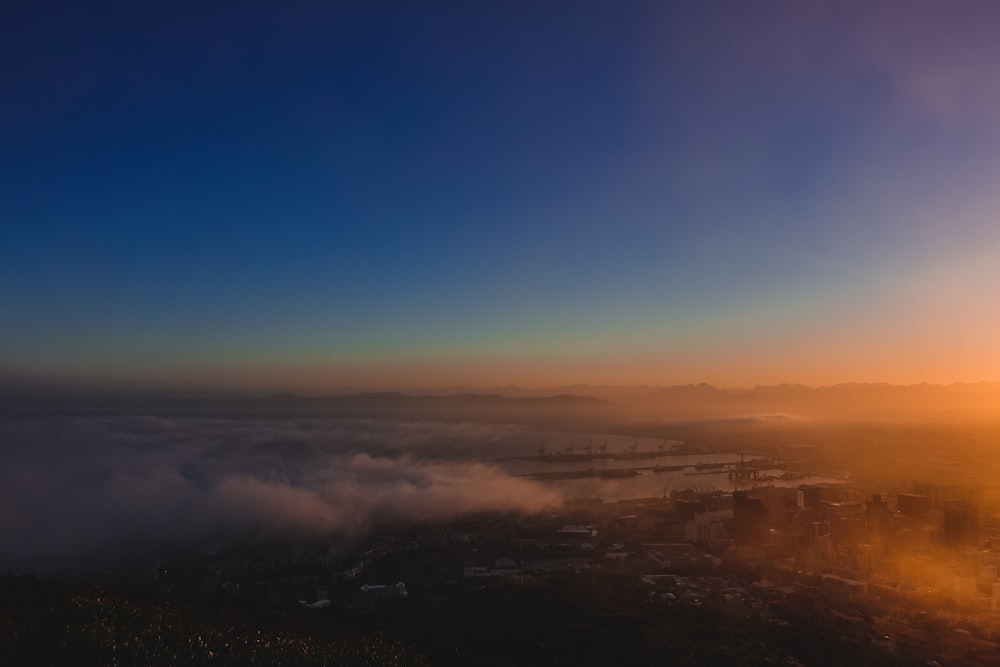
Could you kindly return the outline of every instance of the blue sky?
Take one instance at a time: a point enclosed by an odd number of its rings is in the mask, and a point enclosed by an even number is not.
[[[0,214],[6,242],[0,245],[0,369],[22,375],[192,386],[307,387],[674,382],[757,383],[1000,379],[1000,361],[989,343],[999,324],[990,301],[1000,275],[996,217],[1000,90],[991,71],[998,55],[992,36],[1000,12],[988,3],[720,3],[681,6],[668,3],[333,3],[170,5],[31,3],[3,11],[0,119]]]

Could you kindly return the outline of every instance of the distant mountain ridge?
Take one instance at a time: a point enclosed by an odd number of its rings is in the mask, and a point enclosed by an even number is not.
[[[535,396],[565,393],[601,398],[636,411],[652,411],[662,417],[679,418],[707,416],[788,413],[808,415],[855,413],[863,414],[884,413],[889,414],[927,412],[965,413],[970,412],[1000,414],[1000,382],[978,382],[974,383],[893,385],[888,383],[845,383],[816,387],[790,383],[742,388],[723,388],[705,383],[667,386],[617,386],[580,384],[535,390],[504,387],[510,395]]]
[[[666,385],[601,385],[579,384],[533,389],[513,386],[491,389],[490,392],[511,396],[547,396],[565,394],[599,397],[608,400],[626,402],[664,396],[731,398],[776,397],[837,396],[849,395],[860,396],[885,395],[889,396],[962,394],[973,395],[1000,391],[1000,382],[953,383],[949,384],[921,383],[902,385],[882,383],[849,382],[814,387],[798,383],[785,383],[747,387],[721,387],[706,383]]]
[[[283,393],[225,396],[177,392],[61,391],[34,389],[19,392],[8,387],[0,391],[0,413],[67,413],[253,416],[311,416],[434,419],[504,420],[561,418],[568,419],[582,415],[668,418],[675,419],[783,414],[798,415],[946,412],[953,413],[984,412],[1000,415],[1000,383],[980,383],[893,385],[885,383],[847,383],[813,388],[798,384],[769,385],[750,388],[720,388],[705,383],[667,386],[631,386],[575,385],[536,390],[507,387],[486,392],[462,391],[447,393],[431,390],[421,392],[375,391],[322,396]]]

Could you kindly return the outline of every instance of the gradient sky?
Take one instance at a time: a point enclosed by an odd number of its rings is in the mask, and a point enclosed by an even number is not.
[[[159,386],[285,388],[553,385],[581,382],[739,385],[857,381],[930,382],[1000,380],[1000,42],[1000,4],[989,2],[906,2],[780,2],[128,3],[26,2],[0,10],[0,368],[7,376]]]

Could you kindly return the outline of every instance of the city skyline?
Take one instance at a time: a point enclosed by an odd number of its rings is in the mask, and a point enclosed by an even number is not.
[[[991,306],[1000,275],[1000,84],[990,71],[999,54],[991,31],[1000,9],[979,3],[799,3],[681,7],[639,2],[614,7],[600,4],[310,5],[284,10],[263,4],[94,10],[69,3],[4,10],[0,110],[0,213],[6,233],[0,248],[0,374],[16,381],[147,387],[319,390],[465,386],[668,385],[706,382],[720,386],[881,382],[897,384],[1000,381],[1000,312]]]

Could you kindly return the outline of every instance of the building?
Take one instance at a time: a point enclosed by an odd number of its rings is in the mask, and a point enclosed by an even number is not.
[[[959,548],[967,546],[974,546],[978,543],[979,535],[978,514],[977,507],[973,504],[963,500],[947,500],[942,503],[943,515],[943,538],[945,545],[951,548]]]
[[[736,490],[733,494],[733,536],[737,546],[761,545],[767,542],[769,535],[769,511],[759,498],[749,495],[749,492]]]
[[[817,509],[820,507],[821,495],[821,488],[814,485],[802,485],[796,488],[796,504],[798,509]]]
[[[919,516],[930,511],[932,507],[931,497],[920,494],[905,494],[901,493],[897,495],[897,511],[901,513],[913,516]]]

